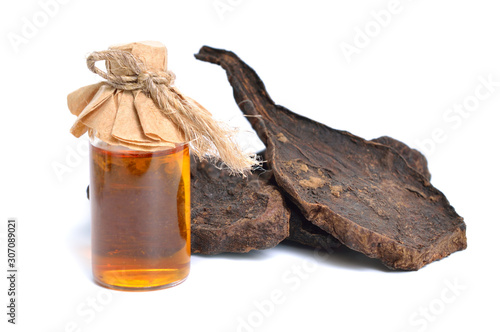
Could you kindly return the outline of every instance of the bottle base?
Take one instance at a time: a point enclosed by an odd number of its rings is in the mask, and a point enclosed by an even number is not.
[[[113,290],[136,292],[151,291],[159,290],[173,287],[183,283],[187,279],[188,274],[181,278],[177,278],[172,281],[171,277],[169,281],[163,280],[155,280],[140,278],[133,278],[134,274],[139,274],[144,277],[145,270],[120,270],[119,275],[128,275],[127,280],[122,280],[119,283],[115,278],[113,284],[105,282],[106,278],[106,274],[116,276],[117,271],[108,271],[104,273],[103,278],[97,278],[94,274],[94,282],[98,285]],[[149,270],[146,272],[157,274],[159,270]],[[164,269],[160,272],[166,272]]]

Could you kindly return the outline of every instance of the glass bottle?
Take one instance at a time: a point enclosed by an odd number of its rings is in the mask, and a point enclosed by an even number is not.
[[[189,273],[190,265],[190,161],[188,144],[178,144],[173,148],[152,152],[131,150],[125,147],[111,145],[91,136],[90,149],[90,170],[91,174],[90,195],[92,218],[92,265],[94,278],[97,283],[105,287],[122,290],[153,290],[174,286],[185,280]]]

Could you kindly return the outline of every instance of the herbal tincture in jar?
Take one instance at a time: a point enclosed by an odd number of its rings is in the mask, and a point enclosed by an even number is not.
[[[125,289],[151,289],[172,286],[181,282],[188,276],[190,265],[190,167],[189,150],[187,144],[180,145],[174,148],[153,152],[135,151],[112,146],[95,139],[91,145],[91,177],[90,194],[92,214],[92,265],[94,277],[97,283],[107,287]]]

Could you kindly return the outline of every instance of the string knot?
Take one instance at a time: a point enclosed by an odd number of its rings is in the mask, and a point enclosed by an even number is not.
[[[172,85],[175,79],[175,75],[171,72],[157,72],[145,71],[137,74],[137,83],[141,86],[145,88],[151,84],[155,84],[159,85],[159,84],[168,86]]]
[[[168,86],[172,85],[175,79],[175,75],[169,71],[153,71],[147,70],[145,64],[139,59],[129,52],[118,50],[108,50],[104,51],[91,53],[87,59],[87,66],[92,72],[106,79],[109,84],[118,89],[125,90],[144,90],[149,93],[153,92],[154,85],[164,85]],[[115,62],[119,68],[126,69],[132,73],[132,75],[117,75],[112,72],[108,65],[108,72],[104,72],[96,66],[96,62],[104,60],[109,62],[107,63]]]
[[[153,82],[154,82],[154,78],[155,76],[150,72],[141,72],[137,77],[137,82],[142,85],[147,85],[146,82],[150,83]]]

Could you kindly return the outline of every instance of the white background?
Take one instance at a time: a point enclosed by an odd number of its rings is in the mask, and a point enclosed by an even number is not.
[[[480,77],[500,83],[499,2],[492,0],[459,1],[403,0],[382,28],[371,13],[390,8],[390,0],[336,1],[252,1],[248,0],[164,1],[116,1],[74,0],[44,9],[47,0],[4,1],[0,6],[1,40],[0,219],[1,270],[6,271],[5,238],[7,217],[19,219],[19,289],[18,326],[6,323],[7,279],[0,281],[1,331],[168,331],[445,331],[498,330],[499,295],[497,261],[499,187],[497,134],[499,122],[500,86],[496,86],[474,106],[476,90],[486,93]],[[313,250],[282,245],[272,249],[243,255],[193,256],[191,275],[184,284],[168,290],[138,293],[110,292],[93,284],[90,273],[89,204],[84,194],[88,181],[88,155],[77,152],[86,142],[68,134],[74,119],[66,107],[66,95],[81,86],[98,82],[100,78],[86,70],[85,56],[92,51],[105,50],[110,44],[157,39],[169,48],[169,67],[177,74],[176,86],[208,108],[214,115],[246,130],[250,129],[235,103],[225,73],[220,67],[193,59],[193,55],[204,45],[232,50],[257,71],[275,102],[330,126],[370,139],[387,134],[416,147],[423,142],[435,186],[445,193],[457,212],[466,219],[469,248],[415,272],[390,272],[378,262],[344,249],[320,259]],[[472,105],[462,116],[447,110],[466,101]],[[347,58],[340,49],[348,43],[358,52]],[[54,167],[62,164],[71,169],[58,177]],[[360,40],[359,30],[371,29],[369,40]],[[279,303],[268,305],[277,292],[282,294]],[[245,134],[242,141],[255,140],[255,135]],[[248,148],[261,149],[262,144],[251,143]],[[37,23],[37,31],[25,27]]]

